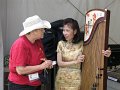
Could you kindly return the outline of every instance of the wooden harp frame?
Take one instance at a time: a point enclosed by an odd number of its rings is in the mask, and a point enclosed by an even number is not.
[[[85,62],[82,63],[82,72],[81,89],[79,90],[107,90],[107,58],[102,54],[102,50],[106,50],[108,47],[109,28],[110,12],[111,11],[104,9],[106,10],[98,9],[92,9],[86,13],[85,24],[84,42],[84,48],[83,53],[85,56]]]

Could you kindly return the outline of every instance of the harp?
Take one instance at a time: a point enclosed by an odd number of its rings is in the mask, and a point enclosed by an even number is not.
[[[85,23],[84,44],[84,48],[83,53],[85,56],[85,61],[86,62],[82,63],[82,76],[81,89],[79,90],[106,90],[107,88],[107,58],[102,54],[102,50],[106,50],[108,46],[109,27],[110,11],[105,9],[106,10],[98,9],[95,9],[91,10],[86,13]]]

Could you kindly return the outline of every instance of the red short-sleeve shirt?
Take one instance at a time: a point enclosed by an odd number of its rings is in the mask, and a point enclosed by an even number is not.
[[[10,73],[9,74],[9,78],[8,76],[9,81],[10,81],[17,84],[24,85],[37,86],[41,84],[42,83],[38,80],[30,82],[28,78],[28,75],[21,75],[17,74],[16,70],[16,66],[32,66],[41,64],[43,62],[39,59],[44,58],[45,58],[43,47],[40,40],[36,40],[34,44],[31,43],[26,37],[27,36],[21,36],[23,37],[19,37],[13,44],[10,50],[9,66]],[[42,71],[37,71],[40,72]]]

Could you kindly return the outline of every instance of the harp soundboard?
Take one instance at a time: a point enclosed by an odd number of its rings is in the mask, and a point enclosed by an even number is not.
[[[106,50],[108,47],[109,28],[110,12],[109,10],[94,9],[89,11],[86,14],[85,20],[85,24],[84,43],[84,48],[83,53],[85,56],[85,62],[82,63],[82,76],[81,89],[79,90],[107,90],[107,58],[102,54],[102,50]]]

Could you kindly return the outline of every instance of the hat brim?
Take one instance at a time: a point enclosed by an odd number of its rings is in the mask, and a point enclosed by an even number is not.
[[[39,23],[25,29],[18,35],[21,36],[22,36],[36,29],[45,28],[50,29],[51,28],[51,24],[47,21],[45,20],[41,20],[43,21]]]

